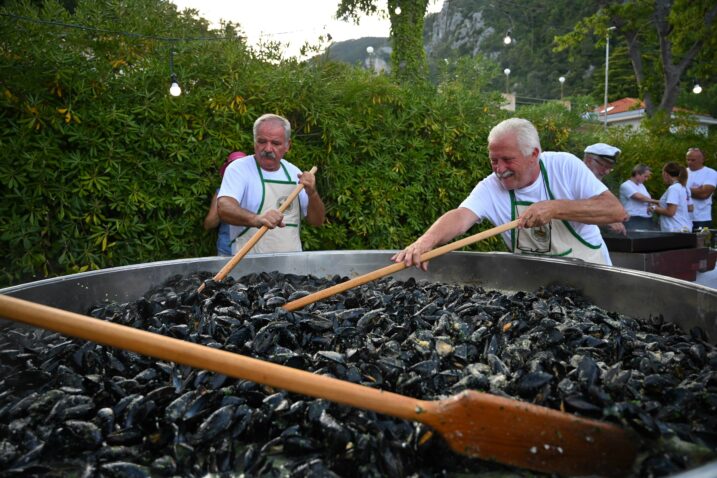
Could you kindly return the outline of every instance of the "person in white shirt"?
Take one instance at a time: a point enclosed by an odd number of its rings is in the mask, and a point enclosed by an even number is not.
[[[610,173],[614,167],[621,153],[621,149],[605,143],[595,143],[587,147],[584,151],[583,161],[599,180],[603,181],[604,177]],[[602,233],[613,233],[626,235],[626,226],[621,222],[617,222],[600,227]]]
[[[650,205],[650,211],[660,216],[660,230],[664,232],[692,232],[692,223],[688,209],[689,197],[689,193],[686,187],[687,177],[687,173],[686,168],[673,162],[665,163],[662,172],[662,176],[663,180],[668,187],[659,202],[659,205]]]
[[[203,226],[205,230],[210,230],[218,227],[216,244],[218,256],[232,256],[230,241],[230,225],[221,221],[219,217],[218,206],[217,207],[219,187],[217,188],[213,196],[208,210],[203,222]],[[226,160],[220,168],[219,173],[222,178],[227,167],[235,160],[247,156],[247,154],[241,151],[234,151],[229,154]]]
[[[597,264],[611,264],[609,254],[596,224],[607,224],[626,220],[627,216],[619,201],[575,155],[562,152],[541,152],[539,137],[536,128],[526,119],[512,118],[495,125],[488,137],[488,151],[493,173],[479,182],[459,207],[444,214],[416,241],[392,257],[393,261],[427,270],[427,263],[421,263],[420,258],[422,254],[466,232],[471,226],[485,219],[497,226],[518,218],[518,228],[504,233],[503,238],[510,250],[516,253],[561,257],[573,257]]]
[[[693,205],[693,210],[691,215],[694,231],[695,232],[705,227],[712,228],[712,202],[713,194],[717,185],[717,171],[704,165],[705,161],[704,153],[698,148],[689,148],[686,154],[686,159],[689,170],[688,171],[687,187],[690,192]]]
[[[291,125],[285,117],[265,113],[254,122],[254,154],[236,160],[227,166],[218,195],[218,210],[221,221],[230,224],[230,235],[232,254],[236,254],[254,235],[263,225],[269,229],[252,248],[250,253],[265,253],[301,251],[300,226],[303,217],[309,225],[321,226],[325,218],[325,208],[316,188],[316,177],[309,171],[304,172],[283,158],[290,148]],[[305,186],[283,214],[278,209],[295,188],[298,182]]]
[[[659,200],[651,198],[651,197],[644,184],[651,176],[652,172],[650,167],[642,163],[635,166],[632,171],[630,178],[621,184],[619,192],[620,196],[620,200],[629,216],[628,220],[625,224],[626,229],[630,231],[635,230],[658,230],[659,228],[656,223],[652,220],[652,215],[648,209],[651,204],[659,204]]]

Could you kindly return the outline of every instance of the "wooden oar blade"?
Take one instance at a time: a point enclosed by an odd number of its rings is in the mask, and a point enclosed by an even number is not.
[[[445,400],[427,403],[435,404],[435,410],[427,410],[427,416],[420,420],[436,429],[456,452],[470,456],[542,472],[555,473],[565,476],[624,476],[629,474],[635,460],[639,443],[634,434],[608,423],[587,419],[547,408],[488,394],[469,391]]]

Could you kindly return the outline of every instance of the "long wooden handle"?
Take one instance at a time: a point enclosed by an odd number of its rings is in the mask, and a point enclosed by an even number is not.
[[[630,437],[617,427],[515,400],[474,392],[466,392],[440,401],[425,401],[271,363],[54,308],[0,294],[0,317],[168,361],[186,365],[342,404],[408,420],[418,421],[430,426],[443,435],[453,449],[459,453],[540,471],[582,476],[597,471],[609,475],[621,476],[628,470],[636,449]],[[596,457],[610,466],[596,467]]]
[[[0,317],[59,332],[63,334],[177,363],[298,393],[409,420],[416,420],[415,410],[422,407],[423,401],[384,391],[248,357],[94,318],[0,294]]]
[[[248,253],[261,238],[269,229],[267,226],[262,226],[250,239],[225,265],[213,278],[216,281],[222,281],[234,268]],[[283,212],[289,207],[291,203],[301,191],[305,185],[302,184],[297,184],[293,191],[281,205],[278,210],[279,212]],[[313,166],[309,172],[315,174],[317,170],[317,166]],[[204,283],[198,288],[198,292],[202,292],[205,287]]]
[[[324,299],[347,290],[364,284],[369,282],[398,272],[406,268],[405,263],[399,262],[357,277],[320,291],[314,293],[285,304],[283,308],[289,311],[293,311],[301,308],[307,305]],[[458,249],[517,227],[519,221],[517,219],[510,222],[448,244],[442,246],[422,254],[420,258],[422,263],[444,254]]]

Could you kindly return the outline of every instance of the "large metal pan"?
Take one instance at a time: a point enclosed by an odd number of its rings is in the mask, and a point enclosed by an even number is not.
[[[467,283],[504,291],[531,291],[556,283],[574,286],[598,306],[640,319],[659,315],[688,329],[699,325],[706,333],[712,343],[717,343],[717,290],[685,281],[651,273],[561,259],[541,258],[502,253],[453,252],[432,260],[428,273],[412,268],[396,274],[397,279],[417,278],[435,282]],[[85,313],[91,305],[106,302],[124,302],[136,300],[150,289],[175,275],[203,271],[214,273],[226,264],[227,258],[205,257],[133,265],[71,275],[0,289],[0,293],[78,313]],[[318,252],[267,254],[246,257],[230,274],[236,278],[249,273],[268,271],[321,276],[339,275],[353,277],[367,273],[390,264],[389,259],[395,251],[324,251]],[[672,477],[675,478],[712,478],[717,472],[717,461]]]
[[[573,286],[600,307],[641,319],[662,315],[667,320],[678,324],[687,330],[698,325],[704,330],[712,343],[717,343],[717,290],[685,281],[655,274],[561,259],[541,258],[502,253],[454,252],[432,260],[428,273],[412,268],[395,275],[400,279],[411,277],[437,282],[468,283],[505,291],[530,291],[556,283]],[[83,314],[89,306],[107,301],[125,302],[137,299],[150,289],[172,276],[200,271],[217,272],[226,262],[226,258],[207,257],[147,263],[76,274],[0,289],[0,293]],[[389,259],[395,251],[321,251],[317,252],[263,254],[246,257],[231,274],[235,279],[249,273],[267,271],[324,276],[339,275],[351,277],[367,273],[390,264]]]

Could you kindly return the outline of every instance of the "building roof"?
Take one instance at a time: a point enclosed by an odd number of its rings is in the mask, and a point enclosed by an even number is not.
[[[621,113],[633,110],[637,110],[641,109],[644,110],[644,102],[638,99],[626,97],[607,104],[608,116],[612,114]],[[593,110],[599,114],[604,114],[605,106],[601,105]]]
[[[637,120],[638,121],[645,116],[645,106],[643,101],[639,99],[626,97],[607,104],[607,122],[610,123],[620,124],[625,121]],[[717,125],[717,120],[709,115],[695,113],[685,109],[676,107],[673,112],[679,112],[691,114],[694,119],[701,125]],[[604,118],[605,105],[601,105],[593,110],[593,113],[600,117]]]

